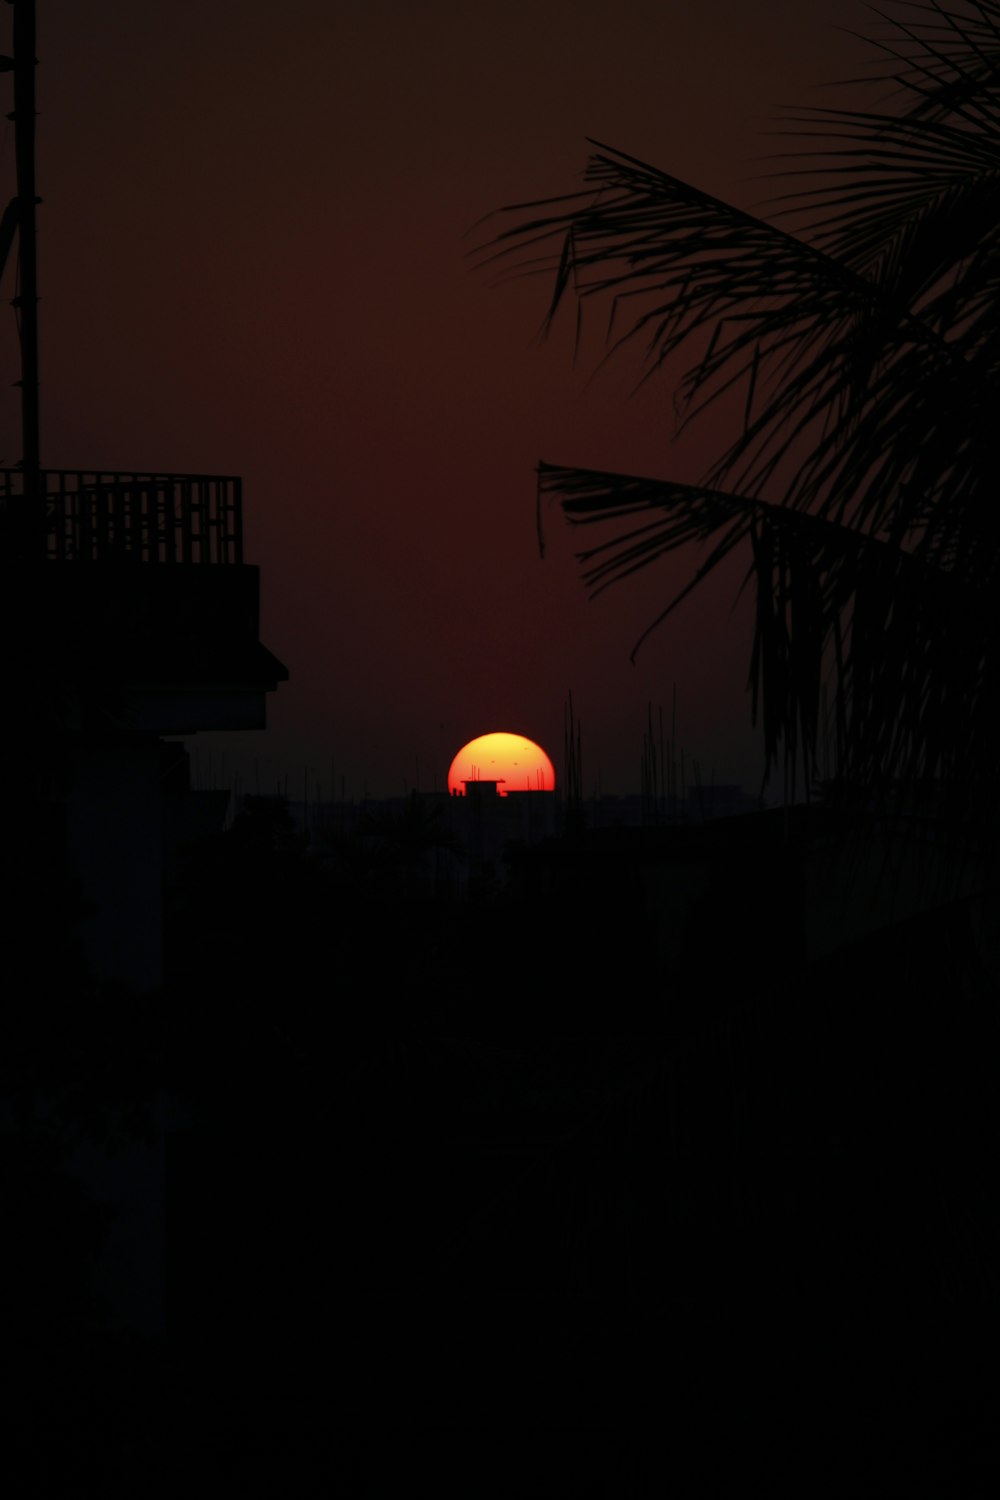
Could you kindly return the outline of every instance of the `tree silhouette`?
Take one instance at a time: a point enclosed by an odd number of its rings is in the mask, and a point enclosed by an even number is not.
[[[578,554],[594,594],[692,542],[707,549],[691,580],[651,623],[642,640],[739,544],[749,542],[757,612],[749,676],[754,722],[762,718],[767,776],[780,763],[787,795],[819,784],[818,752],[827,684],[840,788],[858,806],[910,805],[932,790],[934,811],[981,826],[995,807],[996,741],[989,713],[1000,673],[1000,633],[990,595],[1000,562],[997,399],[1000,352],[996,314],[1000,278],[1000,3],[964,0],[955,10],[903,1],[878,47],[889,63],[893,111],[812,107],[789,117],[789,132],[805,140],[772,175],[794,179],[772,201],[773,223],[743,212],[652,166],[595,142],[580,193],[504,209],[516,220],[479,249],[478,259],[506,276],[542,273],[553,279],[546,331],[565,300],[576,297],[578,330],[585,305],[609,303],[608,351],[639,350],[647,380],[680,350],[697,352],[673,400],[679,429],[705,411],[741,410],[727,446],[699,485],[542,463],[539,467],[539,534],[544,503],[555,501],[573,525],[606,525],[604,538]]]

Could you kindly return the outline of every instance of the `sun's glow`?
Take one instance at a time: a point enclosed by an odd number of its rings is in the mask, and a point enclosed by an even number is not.
[[[511,791],[553,791],[555,787],[555,774],[552,762],[541,746],[524,736],[507,732],[491,732],[469,741],[453,759],[448,776],[448,792],[465,794],[464,782],[469,780],[496,781],[498,794],[505,795]]]

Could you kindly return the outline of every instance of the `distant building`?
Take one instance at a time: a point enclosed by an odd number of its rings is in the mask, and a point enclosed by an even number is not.
[[[465,796],[451,796],[451,820],[453,829],[466,839],[468,851],[468,879],[474,882],[480,879],[498,879],[502,876],[505,849],[512,844],[531,845],[553,835],[557,830],[558,806],[555,792],[535,791],[512,791],[500,796],[497,781],[476,779],[464,781]]]
[[[288,805],[298,828],[320,842],[331,834],[347,836],[372,819],[401,817],[413,806],[437,812],[465,851],[465,860],[457,860],[453,849],[429,850],[425,874],[428,887],[436,891],[467,891],[484,877],[502,885],[508,877],[508,855],[511,850],[530,848],[569,829],[567,799],[556,791],[500,791],[501,783],[491,779],[471,778],[463,782],[464,792],[411,792],[409,796],[306,805],[301,802]],[[576,811],[575,827],[593,830],[631,829],[698,824],[742,816],[760,810],[760,800],[734,784],[689,788],[686,797],[668,805],[651,806],[649,797],[604,795],[581,801]]]
[[[706,785],[696,785],[688,788],[684,806],[688,816],[704,820],[733,816],[757,810],[759,806],[759,799],[749,794],[738,784],[712,784]]]

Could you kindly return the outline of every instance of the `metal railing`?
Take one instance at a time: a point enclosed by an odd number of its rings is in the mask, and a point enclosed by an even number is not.
[[[39,474],[40,499],[46,510],[46,556],[50,561],[227,564],[242,563],[241,481],[238,477],[95,471],[42,470]],[[24,472],[0,468],[0,508],[24,496]]]

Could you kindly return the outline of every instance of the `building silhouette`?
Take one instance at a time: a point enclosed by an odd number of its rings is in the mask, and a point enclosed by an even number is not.
[[[201,731],[264,727],[264,698],[289,674],[259,640],[259,571],[244,562],[241,480],[228,476],[45,469],[40,456],[34,145],[35,8],[31,0],[13,5],[13,57],[2,60],[13,81],[17,190],[0,221],[0,273],[17,240],[22,457],[18,465],[0,470],[0,572],[9,712],[3,744],[9,846],[19,891],[9,915],[14,946],[30,964],[39,927],[72,914],[92,976],[143,991],[157,987],[163,977],[163,894],[182,844],[219,818],[218,799],[192,794],[184,749],[167,738]]]
[[[221,825],[225,808],[218,794],[191,791],[187,751],[171,738],[204,730],[264,728],[266,697],[289,673],[259,640],[259,570],[242,559],[240,480],[232,477],[38,471],[36,493],[28,497],[23,471],[0,470],[0,507],[6,516],[28,501],[44,515],[44,535],[19,568],[16,612],[30,645],[20,661],[22,729],[32,752],[25,770],[36,820],[61,847],[67,879],[76,886],[86,910],[78,926],[93,974],[142,990],[159,985],[163,970],[163,892],[180,850],[190,839]]]
[[[76,1016],[88,1043],[120,999],[134,1016],[145,1014],[138,1000],[164,983],[165,899],[187,845],[223,822],[226,797],[191,789],[187,752],[178,737],[208,731],[263,728],[266,697],[289,673],[259,640],[259,570],[244,561],[241,482],[233,476],[45,468],[40,458],[34,164],[35,4],[19,0],[13,6],[14,57],[0,60],[14,76],[17,193],[0,220],[0,272],[17,240],[22,457],[16,466],[0,469],[0,604],[7,711],[1,743],[7,883],[3,905],[7,1033],[0,1107],[0,1197],[7,1208],[27,1182],[40,1203],[49,1190],[57,1207],[75,1201],[77,1181],[110,1226],[93,1266],[94,1283],[114,1325],[153,1334],[163,1333],[165,1296],[165,1158],[175,1101],[159,1082],[151,1086],[152,1139],[128,1139],[116,1153],[102,1140],[104,1097],[81,1128],[64,1104],[64,1036]],[[49,1325],[50,1290],[28,1265],[17,1291],[20,1320],[37,1344]],[[49,1173],[32,1178],[32,1164],[46,1130],[55,1142]],[[18,1233],[45,1238],[32,1202]],[[25,1094],[37,1117],[26,1130],[14,1118]],[[83,1045],[71,1064],[89,1082]]]

